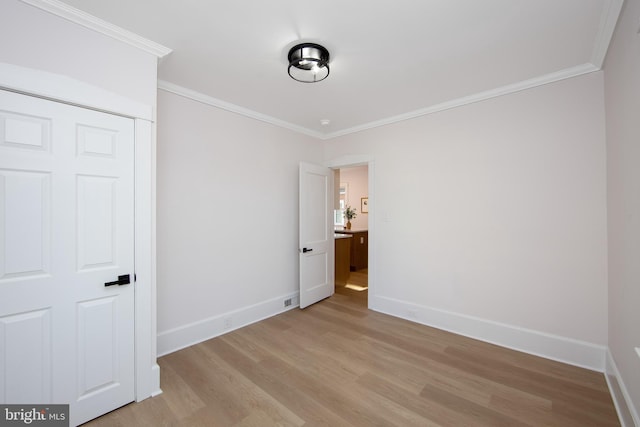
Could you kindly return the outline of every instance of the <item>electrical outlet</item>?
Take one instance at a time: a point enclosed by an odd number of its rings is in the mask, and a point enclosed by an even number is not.
[[[226,330],[230,329],[232,326],[232,318],[230,317],[225,317],[223,320],[223,328]]]
[[[284,307],[287,307],[292,305],[292,299],[290,298],[284,300]]]

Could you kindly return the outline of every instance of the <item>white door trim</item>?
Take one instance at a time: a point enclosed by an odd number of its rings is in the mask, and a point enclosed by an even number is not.
[[[159,367],[157,363],[156,334],[155,231],[155,141],[153,129],[153,118],[154,106],[141,103],[74,79],[44,71],[25,68],[10,64],[0,63],[0,89],[12,91],[65,103],[133,118],[135,122],[135,246],[135,270],[137,277],[135,284],[135,397],[137,402],[161,393]]]
[[[368,309],[375,309],[376,305],[376,278],[377,274],[376,249],[376,237],[375,226],[376,222],[375,181],[375,163],[373,157],[369,155],[348,155],[325,161],[324,166],[334,169],[368,165],[368,202],[369,206],[368,221]]]

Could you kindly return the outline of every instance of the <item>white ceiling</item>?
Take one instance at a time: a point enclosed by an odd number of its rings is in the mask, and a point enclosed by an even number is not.
[[[327,138],[475,101],[600,69],[623,0],[328,0],[311,2],[307,0],[63,0],[69,5],[172,49],[159,63],[160,87],[320,138]],[[287,74],[287,55],[289,48],[301,40],[322,43],[331,53],[331,75],[321,83],[307,84],[294,81]],[[328,126],[320,125],[322,118],[331,120]]]

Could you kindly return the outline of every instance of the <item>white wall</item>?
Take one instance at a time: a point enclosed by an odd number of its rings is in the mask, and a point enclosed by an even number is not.
[[[368,197],[368,166],[356,166],[358,167],[340,168],[340,179],[341,183],[348,183],[347,205],[351,205],[351,207],[356,209],[357,216],[352,221],[352,229],[357,230],[364,230],[368,229],[368,214],[363,214],[361,210],[361,197]]]
[[[605,79],[607,138],[609,261],[609,349],[620,374],[620,379],[627,390],[629,402],[635,417],[636,425],[640,425],[640,360],[633,347],[640,347],[640,130],[640,37],[637,33],[640,14],[640,0],[626,0],[606,59],[604,71]]]
[[[595,73],[328,141],[324,155],[327,160],[349,155],[372,155],[375,162],[375,222],[368,225],[375,232],[375,283],[370,300],[376,309],[536,353],[602,369],[604,365],[604,346],[607,341],[607,265],[603,73]],[[548,340],[553,345],[575,346],[565,355],[544,348]],[[580,351],[593,349],[592,360],[580,360]],[[472,330],[481,324],[491,334]],[[500,337],[501,331],[511,334],[511,338]],[[530,332],[528,340],[519,338]]]
[[[161,90],[158,99],[158,307],[159,354],[165,353],[223,332],[227,318],[233,328],[283,310],[283,298],[296,294],[298,289],[298,175],[300,161],[322,163],[322,145],[321,141],[184,98]]]
[[[2,0],[0,8],[0,62],[51,72],[73,78],[88,83],[147,105],[155,106],[157,82],[157,58],[153,55],[88,29],[75,24],[17,0]]]

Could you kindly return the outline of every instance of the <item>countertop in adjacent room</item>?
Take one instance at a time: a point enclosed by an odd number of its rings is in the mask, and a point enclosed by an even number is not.
[[[353,228],[349,230],[341,228],[335,228],[334,232],[336,233],[343,234],[352,234],[357,233],[368,232],[368,230],[366,229],[353,229]]]
[[[336,232],[335,234],[334,232],[334,237],[335,239],[339,239],[352,238],[353,236],[349,234],[341,234]]]

